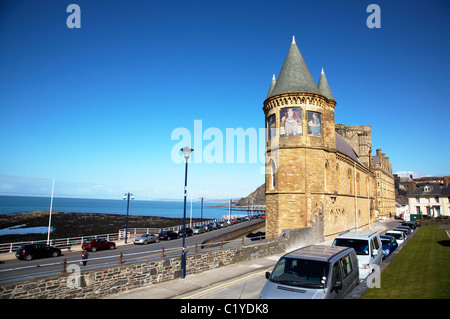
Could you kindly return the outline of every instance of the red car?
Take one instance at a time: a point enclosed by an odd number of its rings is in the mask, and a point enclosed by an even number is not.
[[[115,249],[116,245],[114,242],[111,242],[104,239],[86,239],[82,244],[81,248],[90,251],[94,252],[98,250],[105,249]]]

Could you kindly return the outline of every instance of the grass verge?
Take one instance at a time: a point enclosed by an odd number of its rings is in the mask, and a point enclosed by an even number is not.
[[[381,288],[376,288],[370,289],[363,295],[362,299],[450,299],[450,241],[444,229],[440,226],[435,226],[427,226],[418,228],[417,232],[381,273]]]

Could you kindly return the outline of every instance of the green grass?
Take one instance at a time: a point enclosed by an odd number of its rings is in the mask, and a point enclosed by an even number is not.
[[[444,229],[439,229],[439,226],[427,226],[418,228],[417,232],[414,236],[381,273],[381,288],[374,288],[370,289],[363,295],[362,299],[450,299],[450,241]]]

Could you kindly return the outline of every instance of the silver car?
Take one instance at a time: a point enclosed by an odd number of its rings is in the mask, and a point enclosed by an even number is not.
[[[159,242],[159,239],[157,235],[151,233],[147,233],[135,239],[134,240],[134,244],[146,244],[155,242]]]
[[[206,232],[205,226],[201,225],[198,225],[194,227],[193,230],[193,234],[200,234]]]

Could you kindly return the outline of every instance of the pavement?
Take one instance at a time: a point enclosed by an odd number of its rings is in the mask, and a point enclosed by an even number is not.
[[[278,254],[238,263],[191,275],[186,275],[185,279],[179,278],[165,282],[154,284],[150,286],[140,288],[129,291],[116,294],[105,297],[104,299],[173,299],[210,286],[228,281],[235,278],[241,277],[247,274],[265,270],[270,271],[275,265],[279,258],[287,252],[283,252]],[[365,282],[362,282],[357,292],[352,295],[352,299],[357,299],[361,297],[367,289]],[[381,233],[385,231],[385,223],[392,220],[387,220],[378,222],[376,227],[371,230]],[[331,245],[332,241],[325,241],[317,244],[327,245]]]

